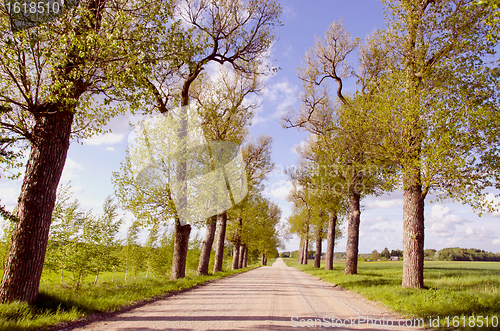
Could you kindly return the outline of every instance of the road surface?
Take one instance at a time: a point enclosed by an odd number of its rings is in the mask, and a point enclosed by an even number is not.
[[[194,289],[114,316],[107,320],[93,323],[75,330],[83,331],[96,330],[108,331],[195,330],[312,330],[423,330],[414,326],[419,321],[409,320],[397,316],[386,309],[355,294],[319,280],[294,268],[287,267],[279,258],[272,266],[259,268]]]

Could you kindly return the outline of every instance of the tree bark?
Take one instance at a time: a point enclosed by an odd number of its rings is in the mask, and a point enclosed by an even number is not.
[[[180,224],[179,220],[176,220],[175,229],[174,251],[173,253],[172,268],[171,275],[170,279],[173,280],[185,277],[186,264],[190,232],[191,230],[191,225],[188,224],[183,226]]]
[[[217,224],[218,230],[216,244],[216,248],[214,266],[213,273],[217,272],[222,271],[223,260],[224,254],[224,248],[225,236],[226,230],[227,216],[226,212],[217,215]]]
[[[404,257],[403,264],[403,273],[402,286],[412,288],[424,288],[423,276],[424,258],[424,196],[422,192],[421,184],[410,184],[405,186],[403,193],[403,219],[404,223],[403,232],[403,253]]]
[[[307,236],[304,240],[303,250],[302,255],[302,263],[300,264],[308,264],[308,249],[309,239]]]
[[[247,245],[241,244],[240,247],[239,258],[238,265],[238,269],[244,268],[243,267],[243,263],[245,247]]]
[[[321,259],[322,241],[322,230],[320,226],[319,225],[316,234],[316,248],[315,253],[314,268],[320,268]]]
[[[244,246],[243,255],[242,264],[242,268],[246,268],[247,266],[248,247],[246,245],[242,245]]]
[[[207,227],[204,242],[203,240],[200,256],[199,264],[197,272],[198,275],[208,275],[208,272],[210,260],[210,256],[215,236],[217,216],[211,216],[207,221]]]
[[[297,264],[300,265],[301,265],[303,261],[302,258],[303,250],[304,240],[301,236],[300,241],[298,253]]]
[[[261,261],[261,265],[265,266],[267,263],[267,259],[265,254],[263,253],[262,252]]]
[[[357,274],[358,249],[359,241],[360,210],[360,194],[356,193],[351,193],[349,199],[349,215],[348,232],[348,236],[346,250],[346,255],[345,274]]]
[[[170,279],[173,280],[185,277],[185,273],[188,249],[189,241],[189,237],[191,230],[191,226],[188,224],[182,226],[178,218],[175,223],[175,231],[174,248],[172,266],[172,270]],[[181,92],[181,99],[180,126],[177,133],[179,142],[183,142],[188,133],[188,116],[186,107],[189,105],[189,87],[199,74],[199,70],[190,74],[184,82]],[[187,207],[187,164],[185,160],[183,160],[178,163],[176,171],[176,181],[183,184],[179,186],[179,192],[177,193],[180,197],[177,208],[179,210]],[[184,144],[180,146],[182,153],[187,153],[187,146]]]
[[[240,246],[238,239],[237,241],[233,243],[233,255],[232,266],[232,270],[234,270],[238,269],[239,264],[239,260]]]
[[[334,244],[335,246],[335,233],[336,231],[337,215],[335,211],[333,212],[329,212],[329,220],[327,238],[326,258],[325,265],[325,270],[333,270]]]
[[[240,252],[241,238],[242,218],[238,216],[237,221],[237,226],[236,237],[235,241],[233,245],[233,253],[232,270],[235,270],[239,268]]]
[[[57,189],[65,163],[70,143],[70,134],[74,116],[72,112],[55,109],[44,109],[42,113],[35,113],[35,124],[31,139],[32,145],[19,198],[17,216],[19,220],[15,225],[12,235],[12,242],[0,289],[0,302],[4,303],[19,300],[34,303],[38,296],[40,278],[42,273],[53,209],[55,205]],[[56,108],[54,105],[49,108]]]

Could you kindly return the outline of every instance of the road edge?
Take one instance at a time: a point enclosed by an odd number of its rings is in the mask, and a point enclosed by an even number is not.
[[[159,294],[155,296],[135,301],[118,307],[114,310],[109,312],[100,312],[92,313],[80,319],[74,321],[62,322],[52,326],[47,326],[33,330],[36,331],[67,331],[88,325],[94,322],[103,321],[119,314],[127,312],[161,300],[165,300],[171,297],[188,292],[213,283],[243,274],[252,270],[258,269],[262,265],[258,265],[253,267],[248,267],[248,270],[242,271],[242,272],[229,275],[216,279],[210,279],[203,283],[199,284],[180,290],[176,290]]]

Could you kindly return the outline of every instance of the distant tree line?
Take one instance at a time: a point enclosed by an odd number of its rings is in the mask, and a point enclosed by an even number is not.
[[[455,247],[451,248],[446,248],[436,252],[433,257],[434,260],[447,261],[500,261],[500,254],[497,253],[487,252],[485,250],[477,249],[470,249],[464,248]]]

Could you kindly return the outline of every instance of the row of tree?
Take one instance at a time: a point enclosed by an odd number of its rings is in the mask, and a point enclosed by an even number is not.
[[[174,238],[169,226],[163,227],[157,223],[149,227],[147,239],[144,243],[140,241],[141,223],[136,220],[128,227],[126,237],[121,239],[118,235],[124,221],[117,212],[118,206],[111,198],[107,198],[103,205],[103,214],[95,215],[90,211],[82,209],[80,202],[73,198],[70,185],[59,187],[48,243],[44,269],[59,273],[61,285],[71,284],[77,288],[82,285],[85,276],[94,275],[94,284],[98,282],[99,275],[104,272],[120,271],[125,273],[125,281],[132,276],[137,277],[138,272],[145,272],[147,276],[168,276],[171,270],[174,247]],[[233,269],[246,267],[248,260],[255,262],[259,255],[264,256],[262,260],[264,265],[266,253],[275,256],[277,243],[274,230],[276,224],[265,218],[268,210],[265,209],[267,201],[263,200],[255,216],[257,220],[250,220],[253,224],[252,229],[245,228],[241,240],[246,249],[236,249],[235,238],[238,228],[230,229],[229,234],[230,241],[226,246],[233,247],[233,251],[224,253],[224,261],[233,257]],[[201,258],[202,241],[197,237],[190,241],[187,258],[186,269],[196,272]],[[6,222],[3,227],[4,233],[0,245],[0,254],[3,270],[6,266],[7,256],[10,246],[10,237],[14,223]],[[64,281],[66,272],[72,273],[71,279]],[[272,235],[272,240],[267,240],[266,231]],[[213,253],[209,262],[213,265],[214,259]],[[270,212],[277,211],[272,205]]]
[[[126,111],[134,113],[168,113],[176,106],[187,106],[196,96],[192,87],[201,82],[201,75],[209,63],[219,64],[250,81],[274,70],[266,64],[266,56],[275,36],[275,28],[279,25],[280,5],[272,0],[143,0],[137,1],[115,0],[82,0],[75,6],[68,6],[59,17],[41,25],[15,32],[10,29],[11,20],[8,15],[0,14],[0,121],[2,152],[12,165],[16,163],[15,154],[5,154],[3,146],[15,152],[17,148],[29,150],[18,204],[12,236],[12,242],[0,289],[0,302],[21,301],[34,302],[37,298],[58,186],[72,139],[82,139],[101,132],[109,119]],[[191,229],[189,224],[182,225],[177,214],[174,218],[174,249],[171,278],[183,277]],[[220,270],[225,236],[226,213],[218,214],[219,232],[216,247],[216,271]],[[181,183],[187,178],[187,162],[179,162],[177,172]],[[224,119],[226,108],[216,110],[212,109],[219,114],[218,119]],[[237,108],[244,105],[243,100],[231,99]],[[221,133],[231,129],[233,122],[227,127],[218,126]],[[163,198],[169,195],[169,188],[163,187]],[[118,196],[121,204],[128,203],[126,197]],[[181,205],[188,203],[183,199]]]
[[[328,239],[326,269],[331,269],[331,260],[339,215],[346,215],[348,225],[345,274],[356,274],[357,269],[360,216],[360,200],[367,195],[398,189],[403,191],[403,249],[404,261],[402,287],[423,288],[424,234],[424,207],[426,198],[431,192],[437,200],[450,198],[470,205],[477,210],[493,211],[498,207],[489,194],[491,188],[500,188],[500,161],[499,69],[495,57],[498,41],[498,6],[492,3],[469,0],[409,0],[397,1],[385,0],[387,28],[375,32],[364,40],[351,38],[340,22],[333,22],[322,38],[317,38],[313,47],[304,57],[303,66],[297,71],[303,85],[301,108],[291,110],[283,119],[283,126],[308,131],[310,135],[304,147],[299,150],[299,167],[290,176],[294,186],[289,198],[294,204],[293,214],[289,219],[292,231],[300,236],[299,263],[305,254],[309,238],[314,237],[319,247],[325,232]],[[343,86],[347,78],[355,80],[358,88],[353,94],[344,94]],[[357,51],[357,68],[351,67],[347,60]],[[331,96],[328,81],[336,83],[336,96]]]

